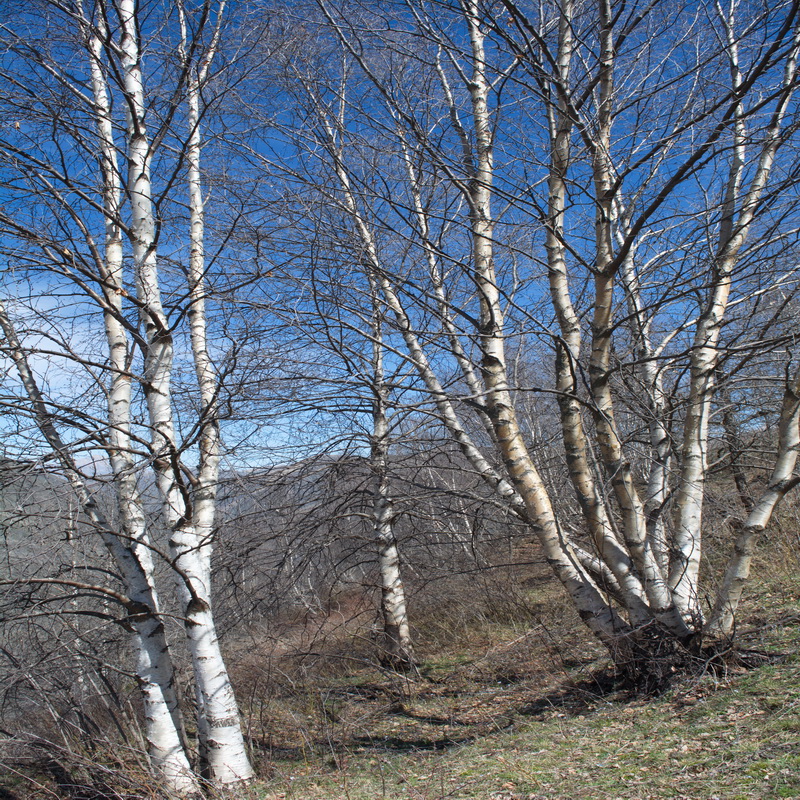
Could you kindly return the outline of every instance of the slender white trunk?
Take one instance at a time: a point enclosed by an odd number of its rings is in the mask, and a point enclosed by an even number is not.
[[[647,539],[653,551],[658,568],[662,576],[668,576],[669,556],[664,511],[669,494],[669,481],[672,446],[668,422],[668,409],[663,384],[663,375],[656,358],[656,352],[651,342],[650,325],[641,298],[639,278],[634,263],[635,247],[621,265],[621,279],[626,293],[631,331],[636,350],[636,368],[640,382],[645,392],[649,415],[648,423],[651,453],[644,502],[644,509]],[[620,242],[624,237],[622,231],[618,230],[617,237]]]
[[[642,624],[652,619],[641,583],[636,575],[629,555],[619,541],[612,526],[604,500],[597,488],[590,460],[589,447],[584,427],[582,405],[578,398],[576,376],[580,368],[581,333],[579,320],[571,299],[567,268],[564,226],[572,124],[563,95],[557,101],[548,105],[548,119],[550,131],[550,164],[547,224],[545,245],[548,258],[548,273],[551,296],[562,337],[556,343],[556,387],[568,470],[584,516],[599,554],[610,569],[634,625]],[[562,7],[559,29],[558,78],[564,94],[568,89],[573,44],[572,27],[572,3],[568,0]]]
[[[431,238],[429,214],[424,206],[419,182],[406,141],[401,132],[399,132],[418,231],[423,246],[428,267],[428,272],[436,300],[439,318],[449,343],[450,350],[458,365],[470,395],[471,404],[479,413],[481,422],[489,437],[494,439],[494,430],[484,404],[484,390],[473,364],[464,348],[452,316],[450,303],[447,299],[436,248]],[[454,105],[444,72],[440,70],[440,75],[449,103],[453,108],[452,115],[456,114]]]
[[[413,667],[415,660],[407,612],[404,583],[401,575],[399,551],[393,528],[393,508],[385,466],[385,456],[383,446],[387,432],[385,415],[376,414],[375,419],[373,454],[373,468],[375,472],[375,495],[373,511],[374,532],[378,548],[379,569],[381,578],[382,613],[384,622],[384,647],[387,662],[392,666],[406,669]]]
[[[580,563],[556,519],[547,490],[530,456],[519,426],[508,380],[505,355],[502,305],[493,264],[494,221],[492,211],[493,157],[492,122],[489,107],[489,85],[485,72],[486,60],[479,13],[476,0],[462,0],[462,8],[468,25],[472,52],[472,74],[468,86],[471,98],[475,143],[474,173],[470,182],[469,196],[473,267],[480,300],[480,344],[482,352],[482,374],[496,438],[512,484],[523,500],[530,519],[551,565],[574,601],[586,625],[622,659],[625,646],[620,634],[629,630],[604,599]]]
[[[782,141],[781,132],[784,115],[794,89],[800,28],[795,31],[793,48],[785,63],[783,86],[762,144],[757,166],[747,191],[741,196],[740,188],[744,167],[745,128],[738,109],[734,130],[734,148],[726,193],[723,203],[719,239],[712,272],[712,283],[707,306],[698,323],[692,347],[690,381],[682,447],[680,481],[676,496],[677,522],[669,580],[675,602],[685,618],[697,625],[702,623],[698,587],[701,547],[703,502],[707,463],[709,422],[714,394],[714,374],[719,360],[718,343],[731,289],[733,272],[755,216],[758,205],[770,175],[776,152]],[[737,54],[732,35],[732,19],[728,19],[729,52],[734,89],[740,82]]]
[[[163,624],[159,616],[150,555],[142,539],[126,529],[123,536],[114,530],[97,505],[79,473],[54,423],[4,306],[0,302],[0,322],[9,350],[34,413],[37,425],[48,443],[53,449],[86,515],[99,533],[121,574],[130,602],[127,607],[131,629],[134,633],[137,656],[136,673],[143,701],[148,754],[154,769],[163,779],[165,790],[177,796],[193,795],[199,792],[199,786],[191,771],[180,734],[179,713],[175,691],[173,670]]]
[[[157,270],[155,224],[150,173],[151,153],[145,122],[145,109],[137,31],[135,0],[119,0],[121,34],[120,45],[128,111],[128,189],[132,218],[132,240],[140,314],[147,341],[144,381],[150,421],[153,464],[167,522],[170,529],[170,545],[179,573],[179,591],[184,608],[185,627],[199,697],[199,726],[205,735],[205,751],[202,755],[211,781],[226,784],[251,778],[252,773],[241,730],[238,709],[220,649],[211,609],[210,555],[218,464],[218,431],[213,399],[215,380],[207,352],[202,299],[203,295],[202,206],[199,182],[199,121],[195,104],[190,150],[191,254],[192,311],[191,336],[204,411],[201,450],[201,467],[204,482],[197,495],[190,491],[183,476],[175,438],[170,386],[173,361],[172,335],[161,302]],[[197,101],[197,84],[190,80],[190,95]]]
[[[400,560],[393,524],[394,515],[388,471],[389,442],[388,401],[389,390],[385,382],[383,358],[383,343],[380,304],[376,282],[373,276],[369,276],[371,301],[373,306],[372,319],[372,387],[373,394],[372,409],[373,427],[370,462],[374,483],[373,528],[378,550],[378,558],[381,581],[381,607],[384,623],[384,661],[390,666],[401,669],[413,668],[415,661],[406,606],[405,590],[400,569]]]
[[[189,278],[190,304],[188,314],[192,352],[201,401],[199,446],[200,456],[196,486],[193,495],[193,504],[195,531],[202,544],[202,554],[210,569],[210,547],[215,516],[220,457],[220,438],[216,372],[209,352],[205,303],[206,287],[205,274],[206,270],[204,241],[205,231],[203,189],[200,167],[202,154],[200,92],[215,53],[220,28],[218,24],[210,46],[204,55],[199,71],[190,63],[186,63],[187,75],[188,137],[186,152],[190,218],[190,245]],[[183,9],[181,4],[182,40],[185,60],[186,38]],[[224,12],[225,4],[223,0],[217,11],[219,19]]]
[[[595,300],[592,324],[592,344],[589,368],[596,436],[603,464],[612,486],[621,513],[623,533],[627,547],[642,579],[646,595],[654,616],[676,634],[684,638],[688,631],[681,617],[675,611],[667,584],[647,535],[644,507],[617,427],[611,381],[612,335],[614,321],[615,257],[613,244],[616,219],[613,198],[613,167],[611,151],[614,91],[614,48],[613,15],[609,0],[599,0],[600,36],[598,127],[592,141],[592,164],[595,193]]]
[[[706,625],[706,632],[713,636],[726,636],[732,633],[736,613],[746,584],[748,580],[758,535],[765,530],[782,498],[800,482],[800,477],[794,473],[800,450],[800,369],[786,387],[779,424],[777,457],[767,488],[753,505],[739,534],[713,608]]]

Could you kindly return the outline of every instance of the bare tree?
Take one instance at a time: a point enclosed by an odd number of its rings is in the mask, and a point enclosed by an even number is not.
[[[160,495],[161,518],[168,528],[169,563],[175,575],[195,679],[202,774],[215,783],[225,784],[249,778],[252,772],[245,749],[235,699],[220,650],[211,607],[211,557],[220,451],[218,399],[219,379],[207,341],[204,235],[201,176],[201,95],[219,42],[224,6],[208,3],[190,12],[178,7],[178,19],[166,20],[165,31],[178,33],[178,54],[174,84],[155,135],[151,137],[141,39],[144,23],[134,2],[94,3],[91,8],[55,3],[41,6],[48,22],[68,26],[66,49],[88,75],[86,87],[42,43],[29,35],[35,31],[7,29],[10,51],[44,83],[44,96],[29,101],[29,116],[56,127],[52,145],[28,149],[12,138],[2,142],[19,205],[2,219],[7,233],[20,243],[15,272],[24,279],[26,266],[36,265],[46,275],[62,276],[74,287],[88,320],[103,319],[107,355],[83,351],[84,343],[63,336],[61,358],[86,370],[90,381],[107,399],[107,418],[90,404],[87,414],[53,415],[60,402],[44,397],[30,369],[26,348],[41,358],[42,349],[19,340],[5,312],[3,322],[8,346],[39,429],[74,482],[83,510],[113,545],[129,553],[143,573],[137,584],[125,573],[131,592],[152,591],[151,540],[142,508],[141,479],[150,468]],[[155,155],[161,156],[169,133],[178,147],[165,188],[172,192],[181,171],[188,171],[189,205],[188,287],[165,309],[162,294],[175,292],[158,261],[161,230],[152,175]],[[114,479],[121,532],[99,516],[74,456],[76,430],[82,430],[90,447],[106,457]],[[199,790],[182,746],[175,745],[176,730],[147,711],[152,722],[151,753],[170,790],[184,795]],[[196,417],[193,422],[181,417],[175,389],[177,327],[188,319],[190,353],[195,372]],[[141,637],[164,682],[162,691],[171,689],[171,673],[155,596],[148,600],[146,617],[155,628]],[[30,228],[24,219],[36,199],[53,215]],[[70,122],[60,125],[60,93],[70,100]],[[186,452],[196,445],[201,455],[196,472],[186,464]],[[20,140],[36,133],[27,118],[18,128]],[[186,131],[172,133],[185,101]],[[77,150],[78,158],[58,159],[60,148]],[[72,428],[67,439],[57,432],[55,421]],[[174,696],[164,701],[175,714]],[[133,387],[145,398],[144,411]],[[188,430],[182,438],[177,420]],[[19,106],[25,93],[13,97]]]
[[[551,565],[589,628],[606,644],[619,665],[656,683],[675,665],[730,630],[746,557],[743,538],[722,588],[713,613],[706,621],[700,577],[703,501],[717,372],[730,305],[752,303],[767,287],[754,288],[753,269],[791,244],[797,226],[780,211],[781,226],[772,223],[773,210],[795,179],[789,165],[794,137],[798,10],[793,2],[763,10],[744,3],[684,10],[680,27],[672,25],[679,8],[645,3],[616,8],[612,3],[490,4],[467,0],[448,8],[413,2],[398,5],[392,37],[373,36],[370,8],[319,3],[325,21],[363,77],[363,100],[353,105],[347,131],[366,125],[383,133],[370,165],[380,178],[355,184],[355,167],[332,155],[329,168],[339,179],[338,203],[351,217],[388,309],[442,421],[476,470],[535,531]],[[565,528],[516,410],[523,392],[545,390],[557,398],[567,469],[585,521],[577,536]],[[776,473],[755,527],[760,530],[793,480],[797,412],[794,383],[787,382]],[[538,387],[515,383],[509,360],[510,339],[526,328],[543,343],[534,357],[551,359],[554,384]],[[649,447],[642,451],[630,436],[634,410],[621,377],[631,370],[645,399],[642,422],[649,429]],[[408,263],[429,264],[424,272],[397,262],[391,249],[377,243],[391,231],[404,233]],[[449,391],[442,374],[444,352],[462,373],[461,391]],[[545,259],[517,244],[516,229],[542,238]],[[395,164],[411,153],[418,163],[401,186]],[[451,232],[433,241],[424,221],[426,213]],[[534,271],[520,277],[519,261],[526,257],[547,276],[544,286]],[[476,437],[470,417],[481,420],[491,443]],[[791,272],[777,271],[769,287],[792,281]],[[438,298],[437,330],[428,323],[432,299]],[[446,265],[444,282],[430,266],[431,256]],[[542,312],[543,289],[550,294],[551,313]],[[392,193],[375,190],[382,179]]]
[[[27,580],[39,585],[53,584],[70,589],[88,591],[120,604],[129,615],[125,623],[135,634],[137,654],[137,674],[143,699],[149,755],[154,768],[161,775],[168,790],[182,796],[198,793],[199,785],[191,771],[183,739],[183,725],[175,689],[173,668],[156,592],[151,547],[137,493],[121,491],[119,507],[123,530],[117,530],[105,517],[56,427],[54,416],[43,396],[25,353],[4,307],[0,303],[0,323],[4,336],[4,350],[15,364],[37,425],[71,483],[83,511],[98,532],[121,574],[126,593],[72,578],[32,578]]]

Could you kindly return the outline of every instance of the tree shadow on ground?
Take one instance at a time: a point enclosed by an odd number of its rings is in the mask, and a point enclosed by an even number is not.
[[[538,719],[545,719],[554,711],[566,717],[574,717],[594,710],[598,700],[624,702],[631,699],[634,695],[625,685],[623,680],[611,669],[600,671],[577,683],[559,686],[555,690],[520,707],[516,713],[522,716]]]
[[[393,736],[378,737],[368,736],[355,736],[351,741],[358,746],[358,750],[367,751],[404,753],[413,752],[440,752],[458,746],[475,742],[480,736],[470,736],[453,738],[449,737],[437,739],[425,738],[409,739]]]

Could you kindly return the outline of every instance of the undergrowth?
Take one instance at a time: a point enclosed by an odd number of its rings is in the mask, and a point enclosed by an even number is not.
[[[739,800],[800,797],[800,587],[796,552],[781,551],[783,569],[763,561],[741,612],[736,644],[743,650],[759,654],[759,659],[723,661],[675,682],[660,698],[639,697],[612,672],[602,650],[591,641],[546,571],[514,593],[496,591],[464,611],[457,603],[418,614],[417,642],[422,659],[418,674],[403,675],[378,668],[368,612],[361,602],[348,618],[343,601],[330,616],[289,624],[270,639],[256,629],[232,644],[229,654],[259,778],[233,794],[239,800],[598,800],[664,798]],[[68,797],[94,800],[158,798],[157,789],[142,782],[137,790],[133,773],[104,795],[102,780],[67,794],[50,775],[17,767],[0,776],[0,800]],[[94,775],[88,761],[75,774]]]

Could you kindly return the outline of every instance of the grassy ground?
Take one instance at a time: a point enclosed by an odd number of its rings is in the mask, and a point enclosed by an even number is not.
[[[476,583],[471,588],[474,607],[440,604],[417,617],[421,674],[411,678],[380,670],[374,664],[374,642],[370,642],[362,601],[315,619],[291,622],[242,638],[229,654],[259,777],[249,788],[237,790],[235,800],[580,800],[668,798],[734,800],[800,797],[800,561],[792,535],[763,559],[740,616],[739,645],[775,656],[756,669],[704,674],[677,682],[667,694],[654,700],[632,696],[613,683],[603,651],[593,644],[544,568],[534,578],[509,575],[507,587],[496,574],[492,598],[480,602]],[[60,798],[50,776],[30,770],[5,774],[0,766],[0,799]],[[71,797],[157,798],[158,790],[146,791],[144,773],[128,771],[125,792]]]
[[[284,718],[285,728],[274,728],[262,758],[270,777],[254,786],[254,795],[265,800],[445,800],[493,800],[653,798],[725,799],[800,798],[800,605],[800,584],[786,578],[762,584],[747,604],[748,629],[740,633],[742,646],[782,655],[756,669],[705,675],[678,683],[667,695],[656,699],[633,698],[603,678],[601,658],[576,634],[571,659],[549,646],[550,635],[535,627],[523,633],[513,625],[493,625],[494,644],[472,642],[427,659],[417,680],[404,680],[364,668],[318,686],[304,713]],[[569,629],[557,631],[570,647]],[[272,700],[273,712],[281,707],[278,699]]]
[[[524,708],[503,732],[482,736],[468,743],[399,747],[397,739],[386,738],[337,756],[338,767],[322,771],[316,760],[276,762],[276,775],[263,789],[263,796],[272,799],[361,798],[407,798],[411,800],[450,798],[489,798],[507,800],[527,798],[800,798],[800,662],[794,659],[781,664],[767,666],[722,682],[706,678],[657,701],[626,701],[587,697],[583,704],[559,706],[526,720]]]

